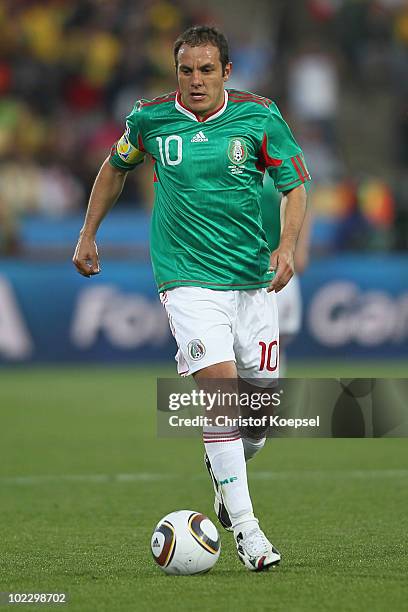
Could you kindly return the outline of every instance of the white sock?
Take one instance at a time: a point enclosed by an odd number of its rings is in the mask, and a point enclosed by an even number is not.
[[[245,461],[247,461],[255,456],[264,446],[266,441],[266,437],[258,439],[254,439],[245,437],[242,437],[242,441],[244,450],[245,457]]]
[[[254,515],[248,487],[244,450],[239,430],[231,427],[204,427],[203,436],[205,447],[214,475],[221,487],[224,502],[232,523],[233,528],[239,524],[250,521],[257,525]]]

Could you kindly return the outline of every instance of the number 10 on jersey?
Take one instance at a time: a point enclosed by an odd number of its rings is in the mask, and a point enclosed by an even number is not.
[[[164,141],[164,152],[163,149],[163,137],[156,137],[157,142],[158,142],[160,158],[163,165],[175,166],[181,163],[182,159],[182,138],[177,135],[171,135],[166,137]],[[170,143],[173,141],[177,144],[172,147],[171,156],[170,153]]]

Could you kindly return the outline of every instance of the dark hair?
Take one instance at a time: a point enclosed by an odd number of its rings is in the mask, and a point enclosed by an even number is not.
[[[193,47],[209,44],[213,45],[219,49],[220,58],[223,74],[224,74],[226,66],[230,62],[229,55],[228,43],[224,34],[215,27],[205,26],[194,26],[189,28],[178,37],[174,44],[174,56],[176,67],[177,69],[178,61],[177,57],[180,49],[183,44]]]

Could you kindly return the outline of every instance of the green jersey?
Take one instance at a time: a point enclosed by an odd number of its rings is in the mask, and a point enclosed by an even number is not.
[[[276,106],[271,100],[243,91],[225,90],[223,105],[210,115],[200,118],[182,104],[178,91],[150,100],[139,100],[127,119],[126,132],[112,148],[110,164],[124,170],[132,169],[143,160],[143,155],[147,153],[154,159],[155,200],[151,229],[151,253],[154,274],[160,292],[179,286],[197,286],[220,290],[248,290],[267,286],[272,278],[268,270],[270,253],[263,228],[260,204],[264,172],[268,170],[278,190],[286,192],[310,179],[301,151]]]
[[[263,191],[260,203],[264,229],[269,248],[272,251],[278,247],[280,240],[281,229],[280,214],[281,194],[276,190],[273,180],[267,175],[265,175],[263,186]]]

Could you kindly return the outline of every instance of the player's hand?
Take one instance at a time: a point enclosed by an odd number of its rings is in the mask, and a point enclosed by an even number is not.
[[[87,278],[100,273],[99,257],[98,254],[97,246],[93,238],[91,238],[83,234],[81,234],[76,247],[73,258],[73,262],[78,272]]]
[[[274,291],[277,293],[287,284],[294,274],[294,255],[293,250],[282,245],[272,252],[270,259],[270,263],[269,270],[275,271],[275,275],[266,291],[268,292]]]

